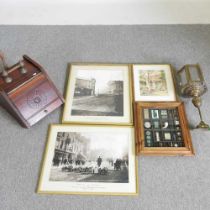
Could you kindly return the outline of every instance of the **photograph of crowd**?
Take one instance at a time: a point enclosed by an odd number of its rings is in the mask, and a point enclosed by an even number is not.
[[[128,170],[129,166],[128,155],[128,140],[125,135],[121,134],[104,133],[76,132],[58,132],[57,135],[50,175],[50,180],[53,181],[81,182],[100,182],[123,183],[128,183],[129,181]]]

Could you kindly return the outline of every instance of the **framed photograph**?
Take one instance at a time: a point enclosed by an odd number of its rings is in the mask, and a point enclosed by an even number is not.
[[[185,112],[183,102],[138,102],[136,105],[136,126],[137,150],[139,154],[150,155],[182,155],[189,156],[194,155],[194,152]]]
[[[45,152],[43,164],[38,187],[38,193],[63,194],[87,194],[122,195],[133,195],[137,194],[137,174],[135,153],[134,128],[125,126],[117,126],[109,127],[105,126],[71,125],[51,125],[49,132],[49,137]]]
[[[94,124],[118,124],[131,125],[133,124],[132,111],[132,102],[131,79],[131,71],[129,65],[107,64],[70,64],[70,70],[66,94],[66,101],[64,109],[63,118],[63,123],[74,123],[79,124],[83,123]]]
[[[146,64],[144,65],[136,64],[134,65],[133,66],[133,87],[134,91],[135,101],[176,101],[176,93],[174,83],[173,74],[171,66],[168,64]]]

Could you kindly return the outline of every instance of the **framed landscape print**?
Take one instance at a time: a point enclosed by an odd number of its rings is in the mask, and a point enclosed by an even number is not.
[[[70,71],[67,88],[66,95],[66,101],[64,109],[63,119],[63,123],[73,123],[106,124],[119,124],[130,125],[133,123],[132,114],[132,103],[131,96],[132,98],[131,83],[131,71],[129,65],[105,64],[72,64],[70,67]]]
[[[183,103],[181,102],[137,102],[136,105],[136,128],[137,146],[137,150],[139,154],[150,155],[177,155],[190,156],[195,154],[193,148],[190,134]]]
[[[134,130],[132,127],[123,126],[115,126],[111,127],[103,126],[97,126],[65,125],[53,125],[50,127],[48,140],[44,157],[43,164],[38,187],[38,193],[65,194],[97,194],[120,195],[133,195],[137,194],[137,174],[135,153]]]
[[[170,65],[168,64],[147,64],[143,65],[139,64],[135,64],[134,66],[133,64],[133,87],[134,91],[135,101],[176,101],[176,96],[172,69]]]

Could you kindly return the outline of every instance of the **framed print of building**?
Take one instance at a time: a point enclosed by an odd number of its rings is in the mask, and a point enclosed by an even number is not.
[[[70,72],[68,80],[66,99],[66,102],[63,115],[63,123],[74,123],[103,124],[111,124],[128,125],[132,125],[133,121],[132,104],[131,77],[130,65],[118,64],[72,64],[70,67]]]
[[[134,64],[132,74],[133,72],[133,88],[135,101],[176,101],[176,91],[175,89],[173,73],[171,65],[167,64]]]

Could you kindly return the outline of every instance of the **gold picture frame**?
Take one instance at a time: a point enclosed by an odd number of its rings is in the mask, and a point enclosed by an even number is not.
[[[62,194],[103,195],[138,195],[138,185],[137,162],[135,151],[134,128],[131,126],[107,126],[99,125],[95,126],[87,125],[62,125],[54,124],[49,127],[49,132],[48,139],[45,151],[37,190],[37,193],[44,194]],[[62,156],[62,152],[69,153],[68,156],[64,156],[60,165],[56,165],[59,159],[58,153]],[[100,165],[96,157],[103,153]],[[88,164],[93,162],[99,170],[96,170],[94,166]],[[79,159],[81,162],[77,165],[73,164]],[[72,151],[77,152],[77,156],[74,156]],[[63,161],[68,157],[68,163]],[[68,142],[68,146],[63,142]],[[119,164],[119,160],[121,160],[120,167]],[[83,158],[86,158],[85,163]]]
[[[69,71],[68,82],[66,90],[66,100],[63,114],[62,123],[66,124],[90,124],[113,125],[133,125],[133,110],[132,103],[133,99],[132,95],[131,78],[131,65],[125,64],[114,64],[92,63],[73,63],[69,65]],[[87,89],[84,85],[89,83],[90,85],[94,84],[92,90],[91,88]],[[111,111],[107,111],[108,108]]]
[[[133,64],[132,67],[132,73],[133,87],[132,85],[133,91],[134,101],[138,102],[139,101],[174,101],[178,100],[177,93],[176,95],[175,77],[174,75],[172,66],[169,64]]]
[[[194,156],[194,151],[190,133],[186,116],[183,102],[137,102],[136,105],[136,120],[135,124],[136,138],[136,146],[138,154],[147,155],[157,155],[178,156],[176,155],[185,156]],[[152,116],[153,112],[157,112],[156,115]],[[166,116],[162,116],[161,113],[164,115]],[[158,134],[156,137],[156,132]]]

